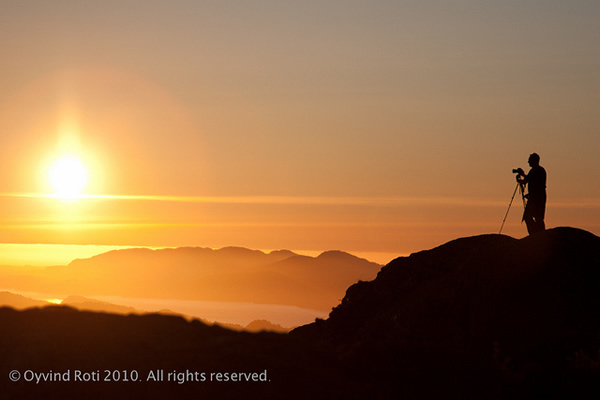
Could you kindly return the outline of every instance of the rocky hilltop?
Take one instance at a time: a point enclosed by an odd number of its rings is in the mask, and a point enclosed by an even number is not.
[[[488,235],[458,239],[431,250],[396,259],[382,269],[374,281],[357,283],[349,288],[342,303],[332,311],[329,319],[297,329],[294,333],[320,342],[322,346],[334,348],[338,364],[348,375],[395,393],[409,393],[416,398],[422,394],[444,396],[451,392],[474,398],[498,397],[511,398],[563,392],[569,398],[576,397],[576,392],[591,389],[599,394],[598,388],[589,377],[599,378],[600,311],[600,239],[588,232],[571,228],[557,228],[519,240],[500,235]]]

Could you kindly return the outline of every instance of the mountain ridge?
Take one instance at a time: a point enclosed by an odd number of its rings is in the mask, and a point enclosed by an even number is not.
[[[321,258],[335,258],[339,257],[354,258],[366,261],[376,264],[366,259],[356,256],[348,252],[340,250],[327,250],[314,257],[301,255],[290,250],[284,249],[273,250],[268,252],[239,246],[227,246],[220,248],[214,248],[195,246],[183,246],[171,248],[161,248],[155,249],[144,247],[136,247],[112,250],[89,257],[83,258],[77,258],[66,264],[69,266],[92,260],[104,259],[115,259],[124,254],[142,256],[170,255],[176,254],[184,257],[192,255],[206,254],[215,255],[225,255],[229,257],[236,258],[245,255],[250,255],[257,258],[262,257],[273,262],[284,260],[291,257],[304,257],[312,259]],[[59,268],[65,266],[50,266],[49,268]]]
[[[112,296],[185,300],[242,302],[261,304],[290,305],[326,313],[340,301],[346,288],[357,280],[374,278],[381,265],[343,252],[336,251],[323,253],[317,257],[302,256],[287,250],[278,250],[267,253],[257,250],[231,246],[216,250],[199,247],[188,247],[159,249],[137,248],[114,250],[87,258],[73,260],[69,265],[25,270],[3,274],[4,270],[0,269],[0,278],[16,289],[30,291],[65,293],[75,293],[87,297]]]
[[[263,331],[285,333],[290,331],[294,327],[283,327],[280,325],[264,319],[257,319],[252,321],[245,326],[237,324],[215,321],[211,322],[199,317],[194,317],[166,309],[155,311],[148,311],[95,299],[85,297],[77,295],[70,295],[63,299],[59,304],[61,306],[78,310],[78,311],[104,313],[119,315],[150,315],[155,314],[177,316],[182,317],[189,321],[195,320],[208,325],[216,325],[236,331],[258,332]],[[18,310],[25,310],[35,308],[55,307],[58,304],[43,300],[38,300],[25,296],[5,291],[0,291],[0,307],[6,307]]]
[[[0,291],[0,306],[8,305],[13,308],[18,310],[23,309],[34,307],[40,307],[52,304],[45,301],[32,299],[28,297],[6,291]]]

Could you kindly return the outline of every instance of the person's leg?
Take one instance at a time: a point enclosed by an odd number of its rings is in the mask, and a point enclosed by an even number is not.
[[[541,220],[537,221],[537,230],[540,231],[544,231],[545,229],[545,223],[543,219],[539,219]]]
[[[534,216],[536,228],[535,227],[536,231],[544,231],[545,229],[544,214],[544,210],[542,209],[540,210],[536,210],[536,212]]]
[[[546,229],[544,220],[545,218],[546,200],[545,196],[541,202],[540,201],[539,212],[539,226],[541,231],[543,231]]]
[[[525,208],[523,216],[523,220],[525,221],[529,235],[530,235],[535,232],[536,232],[536,222],[533,217],[532,208],[529,202],[528,202]]]

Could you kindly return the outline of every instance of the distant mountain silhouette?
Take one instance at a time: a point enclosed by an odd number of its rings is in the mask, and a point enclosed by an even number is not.
[[[469,399],[598,398],[600,375],[600,238],[588,232],[570,228],[556,228],[519,240],[500,235],[487,235],[458,239],[433,249],[398,258],[384,267],[373,281],[354,284],[328,318],[296,329],[289,334],[237,332],[177,317],[160,315],[124,316],[76,311],[62,306],[20,311],[0,308],[0,389],[6,397],[54,398],[62,397],[141,398],[198,398],[377,399],[454,398]],[[60,371],[75,369],[94,371],[100,369],[138,371],[144,380],[134,383],[47,383],[9,382],[10,370]],[[268,371],[267,382],[226,382],[183,383],[146,381],[149,372],[159,368],[165,371],[246,372]]]
[[[292,328],[286,328],[266,320],[255,320],[245,326],[235,324],[223,323],[217,321],[213,323],[207,321],[196,317],[193,317],[165,309],[155,312],[149,312],[132,307],[124,306],[88,298],[82,296],[72,295],[62,300],[60,305],[71,307],[80,311],[91,311],[105,313],[128,315],[133,314],[141,315],[146,314],[156,314],[182,317],[190,321],[195,320],[210,325],[215,324],[222,327],[238,331],[257,332],[263,331],[285,333],[289,332]],[[4,291],[0,293],[0,307],[8,307],[20,310],[43,307],[54,306],[54,304],[46,301],[32,299],[24,296]]]
[[[136,313],[140,314],[144,312],[131,307],[123,306],[110,303],[93,299],[86,298],[81,296],[69,296],[62,301],[60,305],[69,306],[84,311],[94,311],[118,314],[126,314]]]
[[[36,300],[20,295],[11,293],[3,290],[0,294],[0,306],[6,306],[11,307],[17,309],[24,309],[34,307],[38,307],[47,306],[52,304],[46,301]]]
[[[243,302],[290,305],[329,312],[342,298],[347,287],[360,280],[373,279],[382,266],[342,252],[327,252],[318,257],[300,256],[285,250],[268,253],[236,247],[228,247],[217,250],[206,248],[182,248],[153,250],[141,248],[111,251],[88,259],[78,259],[65,266],[25,270],[21,275],[4,275],[0,268],[0,276],[6,284],[29,291],[52,291],[58,293],[75,293],[90,297],[105,295],[132,297],[211,301]]]
[[[257,320],[253,321],[245,327],[245,330],[251,332],[260,332],[264,331],[273,332],[278,332],[283,333],[289,330],[277,324],[274,324],[266,320]]]
[[[285,328],[279,325],[266,320],[255,320],[245,326],[217,322],[211,323],[201,318],[193,317],[165,309],[155,312],[149,312],[131,307],[119,305],[80,296],[69,296],[62,301],[61,305],[75,308],[80,311],[93,311],[105,313],[128,315],[131,314],[156,314],[182,317],[189,321],[195,320],[210,325],[215,324],[222,327],[238,331],[257,332],[263,331],[285,333],[289,332],[292,328]],[[37,306],[48,306],[50,303],[43,302]],[[1,303],[2,296],[0,292],[0,306],[5,304]]]
[[[259,332],[266,332],[287,333],[294,328],[286,328],[279,325],[266,320],[255,320],[244,326],[238,324],[222,323],[218,322],[214,324],[225,328],[230,329],[236,331],[243,331],[256,333]]]

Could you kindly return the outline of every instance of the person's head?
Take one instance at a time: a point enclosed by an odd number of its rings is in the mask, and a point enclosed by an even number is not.
[[[538,166],[540,161],[540,156],[536,153],[532,153],[529,157],[528,162],[531,167]]]

